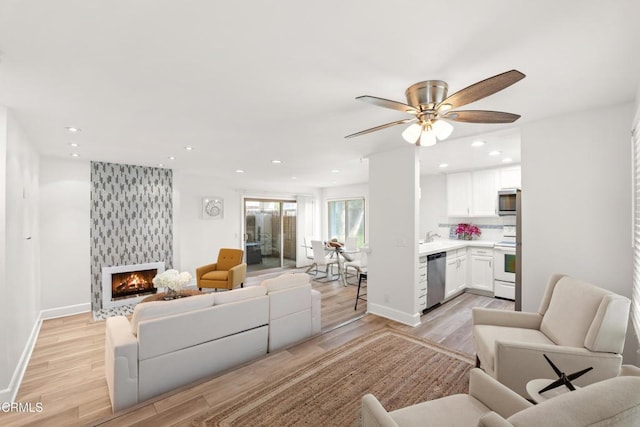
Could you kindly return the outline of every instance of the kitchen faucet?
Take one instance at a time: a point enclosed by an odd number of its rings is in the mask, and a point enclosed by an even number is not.
[[[425,242],[431,242],[435,241],[435,238],[438,237],[442,237],[434,231],[429,231],[426,236]]]

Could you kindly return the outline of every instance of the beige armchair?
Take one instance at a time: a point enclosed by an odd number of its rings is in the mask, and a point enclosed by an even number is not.
[[[247,264],[242,262],[244,251],[240,249],[232,249],[222,248],[219,252],[218,258],[216,263],[203,266],[196,269],[196,279],[198,289],[207,288],[211,288],[232,289],[239,284],[241,288],[246,277]]]
[[[591,367],[591,371],[574,381],[575,385],[582,386],[617,376],[622,363],[622,354],[628,321],[630,303],[629,299],[568,276],[558,274],[551,277],[537,313],[517,312],[479,308],[474,308],[472,313],[473,337],[476,345],[477,363],[485,372],[522,396],[527,396],[525,387],[530,380],[541,378],[555,379],[556,375],[542,355],[547,355],[559,369],[567,374]]]
[[[640,377],[624,376],[609,379],[550,399],[535,406],[479,369],[470,370],[469,395],[459,394],[417,404],[388,413],[376,398],[371,393],[362,398],[361,417],[363,427],[458,426],[500,427],[521,426],[589,426],[596,425],[619,426],[640,426]]]

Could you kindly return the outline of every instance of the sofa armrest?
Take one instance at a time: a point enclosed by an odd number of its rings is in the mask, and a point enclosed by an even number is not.
[[[123,316],[117,316],[106,319],[105,344],[105,374],[112,406],[114,412],[136,404],[138,397],[138,343],[127,318]]]
[[[367,394],[362,398],[361,413],[361,417],[362,427],[399,427],[392,418],[380,403],[375,396],[371,394]]]
[[[495,378],[514,391],[523,396],[529,396],[526,392],[526,385],[529,380],[542,378],[555,379],[556,375],[544,358],[543,354],[547,355],[561,371],[568,373],[575,372],[590,367],[594,369],[574,381],[574,385],[583,386],[617,376],[622,363],[622,356],[618,354],[597,352],[592,352],[587,349],[549,344],[535,344],[519,342],[508,342],[497,340],[495,346]]]
[[[214,271],[217,269],[217,263],[214,263],[196,268],[196,279],[200,281],[201,276],[209,272]]]
[[[482,416],[478,421],[477,427],[513,427],[513,425],[508,421],[495,412],[492,411]]]
[[[529,329],[539,329],[542,321],[542,316],[538,313],[520,312],[474,307],[472,310],[472,325],[489,325],[520,328]]]
[[[228,281],[229,281],[231,290],[232,288],[244,282],[246,276],[247,264],[245,263],[241,263],[231,268],[229,271]]]
[[[622,365],[619,374],[619,376],[640,376],[640,367],[639,367],[632,365],[624,364],[626,365]]]
[[[502,417],[507,418],[516,413],[533,405],[531,403],[490,376],[480,369],[476,368],[470,371],[469,394]]]

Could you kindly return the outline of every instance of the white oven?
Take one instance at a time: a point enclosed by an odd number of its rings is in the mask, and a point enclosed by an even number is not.
[[[516,254],[516,249],[515,242],[500,242],[495,245],[494,250],[494,296],[514,300],[515,296]]]

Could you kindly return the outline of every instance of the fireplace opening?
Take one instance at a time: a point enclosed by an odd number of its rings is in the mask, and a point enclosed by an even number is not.
[[[111,278],[112,285],[111,288],[112,292],[111,299],[116,300],[138,296],[151,294],[155,294],[157,290],[153,285],[152,279],[157,275],[158,269],[149,269],[118,273],[112,273]]]

